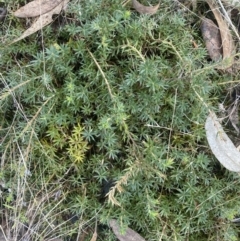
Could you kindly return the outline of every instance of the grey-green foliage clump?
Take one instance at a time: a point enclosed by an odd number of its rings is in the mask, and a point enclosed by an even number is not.
[[[106,225],[111,218],[119,219],[124,224],[130,226],[148,240],[237,240],[238,230],[228,222],[237,214],[239,204],[238,177],[222,169],[211,154],[206,142],[204,127],[207,111],[202,101],[214,106],[221,91],[217,84],[229,77],[217,74],[207,61],[206,54],[197,27],[188,21],[181,9],[168,1],[163,2],[157,14],[151,17],[138,14],[127,6],[123,6],[116,0],[106,1],[72,1],[65,15],[60,17],[50,26],[22,41],[1,49],[1,60],[0,65],[2,85],[1,100],[1,144],[2,165],[0,177],[6,188],[10,188],[11,192],[5,192],[1,199],[1,204],[7,213],[29,224],[36,231],[29,234],[35,238],[73,235],[79,232],[79,222],[83,230],[97,214],[98,220]],[[109,196],[109,203],[100,202],[101,186],[104,180],[112,180],[116,183]],[[3,27],[2,38],[6,33],[13,39],[15,30],[23,31],[24,27],[22,20],[12,19],[9,29]],[[103,240],[115,240],[110,230],[98,233]],[[64,222],[76,214],[78,218],[77,223]],[[194,47],[191,40],[197,41],[199,47]],[[55,226],[50,233],[49,223]],[[8,25],[10,20],[6,20],[4,27]]]

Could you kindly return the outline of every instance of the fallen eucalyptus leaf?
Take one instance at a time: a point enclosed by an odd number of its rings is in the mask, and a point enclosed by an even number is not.
[[[215,113],[211,111],[208,117],[207,118],[205,125],[206,135],[209,145],[213,153],[220,163],[226,168],[231,171],[236,172],[240,172],[240,153],[237,149],[224,131],[220,122]]]
[[[44,14],[50,11],[61,3],[63,0],[35,0],[31,2],[30,2],[17,10],[17,11],[14,12],[14,16],[21,18],[32,17],[36,17],[40,15]]]
[[[110,226],[112,229],[117,238],[121,241],[146,241],[145,239],[136,232],[130,228],[128,228],[126,229],[124,234],[121,233],[121,229],[118,224],[117,221],[118,220],[113,219],[111,220],[110,221]]]
[[[38,19],[34,22],[33,23],[19,38],[15,39],[12,43],[14,43],[21,40],[34,33],[51,23],[53,21],[52,16],[55,14],[59,14],[64,7],[66,6],[69,1],[70,0],[63,0],[65,1],[61,1],[59,5],[54,8],[50,11],[42,15],[40,15]]]
[[[132,0],[133,8],[138,12],[142,14],[147,14],[152,15],[156,13],[160,5],[160,1],[157,5],[153,6],[145,6],[140,3],[136,0]]]
[[[233,39],[229,28],[227,23],[226,22],[223,18],[221,13],[219,10],[217,5],[211,0],[206,0],[206,1],[211,9],[218,24],[219,29],[220,31],[222,44],[223,52],[223,59],[222,66],[219,66],[218,69],[226,70],[230,70],[230,69],[234,63],[234,59],[235,47]]]
[[[222,48],[221,37],[220,32],[217,25],[211,20],[203,17],[201,27],[201,31],[207,50],[209,55],[212,60],[216,61],[221,59],[222,57]]]

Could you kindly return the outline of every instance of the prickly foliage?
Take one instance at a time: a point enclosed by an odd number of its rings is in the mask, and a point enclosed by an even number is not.
[[[153,16],[140,15],[132,10],[129,5],[122,5],[116,0],[72,1],[66,12],[56,18],[55,22],[41,31],[17,43],[1,48],[0,70],[1,74],[0,117],[0,149],[2,157],[0,176],[2,185],[6,190],[1,198],[1,205],[5,207],[5,211],[32,225],[38,224],[38,230],[30,235],[54,237],[54,232],[50,234],[48,224],[64,223],[56,228],[56,234],[75,235],[79,230],[79,223],[89,225],[94,215],[103,224],[114,218],[138,232],[147,240],[214,240],[218,237],[222,240],[236,240],[239,231],[228,222],[237,214],[239,203],[238,176],[222,169],[212,155],[207,145],[204,129],[207,110],[202,101],[214,106],[222,90],[217,83],[227,81],[229,76],[217,73],[207,60],[199,29],[189,21],[185,12],[173,2],[162,1],[159,11]],[[9,16],[1,27],[1,38],[6,42],[19,36],[25,27],[25,20],[20,20]],[[113,180],[107,200],[100,202],[102,183]],[[116,240],[110,229],[100,234],[103,240]],[[64,222],[74,215],[78,216],[77,223]],[[17,8],[16,2],[11,0],[8,8]],[[198,43],[198,47],[193,45],[193,40]],[[17,2],[23,6],[22,0]]]

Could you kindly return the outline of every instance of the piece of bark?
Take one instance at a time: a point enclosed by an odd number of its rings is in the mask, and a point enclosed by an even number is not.
[[[5,8],[0,7],[0,21],[3,21],[5,18],[7,14],[7,9]]]
[[[130,228],[127,228],[124,233],[121,233],[121,229],[119,225],[118,224],[117,220],[113,219],[109,221],[109,223],[114,233],[119,240],[120,241],[146,241],[145,239],[136,232]]]

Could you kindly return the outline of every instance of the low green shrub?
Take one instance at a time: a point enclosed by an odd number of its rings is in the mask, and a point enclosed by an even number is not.
[[[73,236],[87,226],[94,226],[96,217],[100,223],[105,224],[112,218],[118,219],[122,224],[130,226],[148,240],[237,240],[239,230],[229,222],[238,214],[239,198],[238,175],[227,171],[221,167],[212,154],[207,144],[204,128],[204,123],[208,112],[202,101],[208,104],[210,108],[215,108],[221,99],[226,87],[218,83],[229,81],[230,75],[218,73],[209,61],[200,35],[198,17],[191,14],[191,21],[186,18],[189,14],[175,2],[163,1],[157,14],[152,16],[139,15],[128,5],[122,5],[118,0],[100,1],[72,1],[66,12],[56,18],[55,22],[41,31],[17,43],[2,47],[0,65],[1,77],[0,114],[1,166],[0,176],[3,190],[1,199],[2,217],[7,213],[8,221],[14,223],[16,234],[23,228],[20,224],[28,226],[28,235],[36,241],[58,236]],[[1,38],[7,43],[19,36],[26,27],[24,21],[9,16],[2,25]],[[102,183],[111,180],[115,182],[106,201],[100,201]],[[99,233],[101,240],[117,240],[108,228]],[[69,222],[74,215],[78,216],[76,222]],[[199,47],[193,46],[193,40],[197,43]],[[9,8],[17,6],[9,4]]]

